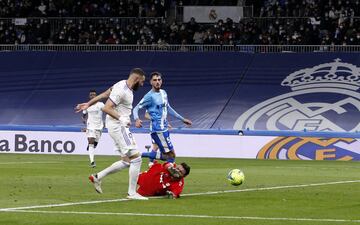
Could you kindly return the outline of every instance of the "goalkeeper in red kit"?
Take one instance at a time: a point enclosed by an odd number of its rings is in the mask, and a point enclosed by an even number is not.
[[[156,162],[148,169],[150,170],[143,172],[139,175],[138,182],[139,187],[137,191],[140,195],[147,196],[167,196],[171,198],[179,198],[184,186],[184,178],[188,175],[190,171],[190,167],[185,163],[173,166],[169,173],[169,168],[171,167],[170,163],[160,164]],[[176,172],[174,174],[174,168]]]

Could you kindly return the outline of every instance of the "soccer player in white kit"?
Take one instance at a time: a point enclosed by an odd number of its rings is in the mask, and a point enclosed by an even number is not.
[[[142,196],[136,192],[138,176],[139,175],[142,161],[140,152],[137,150],[137,146],[134,138],[132,134],[129,130],[133,99],[133,91],[135,91],[144,84],[145,78],[145,74],[143,70],[139,68],[136,68],[131,71],[127,80],[122,80],[115,84],[109,89],[86,103],[78,104],[76,108],[78,112],[86,109],[93,104],[104,98],[108,98],[102,110],[107,114],[106,119],[106,126],[115,144],[115,148],[120,154],[122,158],[108,167],[96,174],[91,175],[89,178],[94,185],[95,189],[98,193],[102,193],[101,183],[103,178],[108,175],[129,167],[129,178],[128,199],[141,200],[147,200],[148,198]]]
[[[83,110],[83,119],[87,126],[86,129],[86,134],[88,141],[88,150],[90,162],[90,166],[93,168],[97,166],[96,165],[94,158],[95,152],[95,148],[96,148],[102,134],[102,130],[104,126],[103,121],[103,117],[102,108],[104,107],[104,103],[102,102],[98,102],[96,103],[85,110]],[[96,97],[97,94],[95,90],[90,90],[89,94],[89,98],[90,100]]]

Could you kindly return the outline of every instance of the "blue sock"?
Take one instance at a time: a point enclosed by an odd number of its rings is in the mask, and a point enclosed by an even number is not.
[[[156,156],[156,151],[152,151],[148,152],[143,152],[141,156],[141,157],[146,158],[150,158],[150,160],[154,160]]]
[[[173,163],[175,162],[175,158],[168,158],[163,156],[165,155],[161,152],[157,152],[156,157],[156,159],[160,159],[160,160],[168,162]]]
[[[170,158],[166,159],[167,162],[174,163],[175,162],[175,158]]]
[[[153,154],[155,154],[155,156],[153,157],[149,157],[149,162],[154,162],[154,161],[156,157],[157,152],[158,151],[154,150],[149,151]]]

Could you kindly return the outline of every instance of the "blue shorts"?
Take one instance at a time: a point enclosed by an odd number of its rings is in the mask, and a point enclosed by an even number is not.
[[[167,153],[174,150],[174,148],[171,142],[170,137],[169,131],[164,131],[166,132],[157,132],[151,133],[151,136],[153,140],[153,144],[154,142],[159,148],[162,153]]]

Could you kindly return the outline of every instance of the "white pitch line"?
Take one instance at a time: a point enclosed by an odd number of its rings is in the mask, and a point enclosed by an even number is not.
[[[210,192],[198,193],[194,193],[184,194],[180,196],[192,196],[209,195],[225,193],[243,192],[260,191],[270,190],[283,189],[293,188],[310,187],[318,186],[333,185],[338,184],[355,183],[359,183],[360,181],[360,180],[354,180],[350,181],[343,181],[331,182],[321,183],[307,184],[297,185],[277,186],[270,187],[256,188],[252,188],[236,190],[215,191]]]
[[[306,184],[298,185],[276,186],[271,187],[253,188],[233,190],[217,191],[216,191],[197,193],[182,194],[181,196],[192,196],[211,195],[229,193],[242,192],[263,191],[270,190],[285,189],[294,188],[309,187],[320,186],[340,184],[353,183],[359,183],[360,181],[360,180],[353,180],[349,181],[344,181],[330,182],[322,183]],[[115,202],[127,201],[128,199],[124,198],[122,199],[99,200],[95,201],[78,202],[68,203],[53,204],[45,205],[40,205],[20,207],[10,208],[0,208],[0,212],[2,211],[19,210],[34,209],[43,208],[60,207],[67,206],[82,205],[102,203]],[[164,198],[162,197],[150,197],[153,198]]]
[[[94,215],[105,215],[128,216],[136,216],[159,217],[170,217],[193,218],[199,218],[222,219],[228,219],[245,220],[243,219],[250,220],[261,220],[284,221],[302,221],[323,222],[333,222],[360,223],[360,220],[337,219],[317,218],[294,218],[264,217],[260,217],[238,216],[222,216],[202,215],[180,214],[161,214],[139,213],[130,213],[126,212],[122,213],[114,212],[89,212],[67,211],[51,211],[29,210],[10,210],[7,212],[22,213],[31,213],[54,214],[71,214]]]
[[[115,199],[103,200],[93,201],[79,202],[75,202],[56,204],[42,205],[32,206],[22,207],[10,208],[6,208],[0,209],[0,213],[2,211],[23,210],[29,209],[46,208],[58,207],[69,206],[79,205],[96,204],[100,203],[117,202],[126,201],[130,200],[125,198],[123,199]]]
[[[282,168],[291,169],[313,169],[315,168],[312,166],[293,166],[289,167],[288,165],[288,167],[284,166],[276,166],[271,168],[284,169]],[[340,168],[343,170],[344,169],[360,169],[360,167],[358,166],[344,166]],[[339,168],[329,167],[316,167],[315,169],[323,169],[327,170],[332,169],[337,169]]]
[[[64,162],[58,162],[54,161],[44,162],[46,161],[42,162],[38,162],[34,161],[35,162],[0,162],[0,165],[16,164],[61,164]]]

